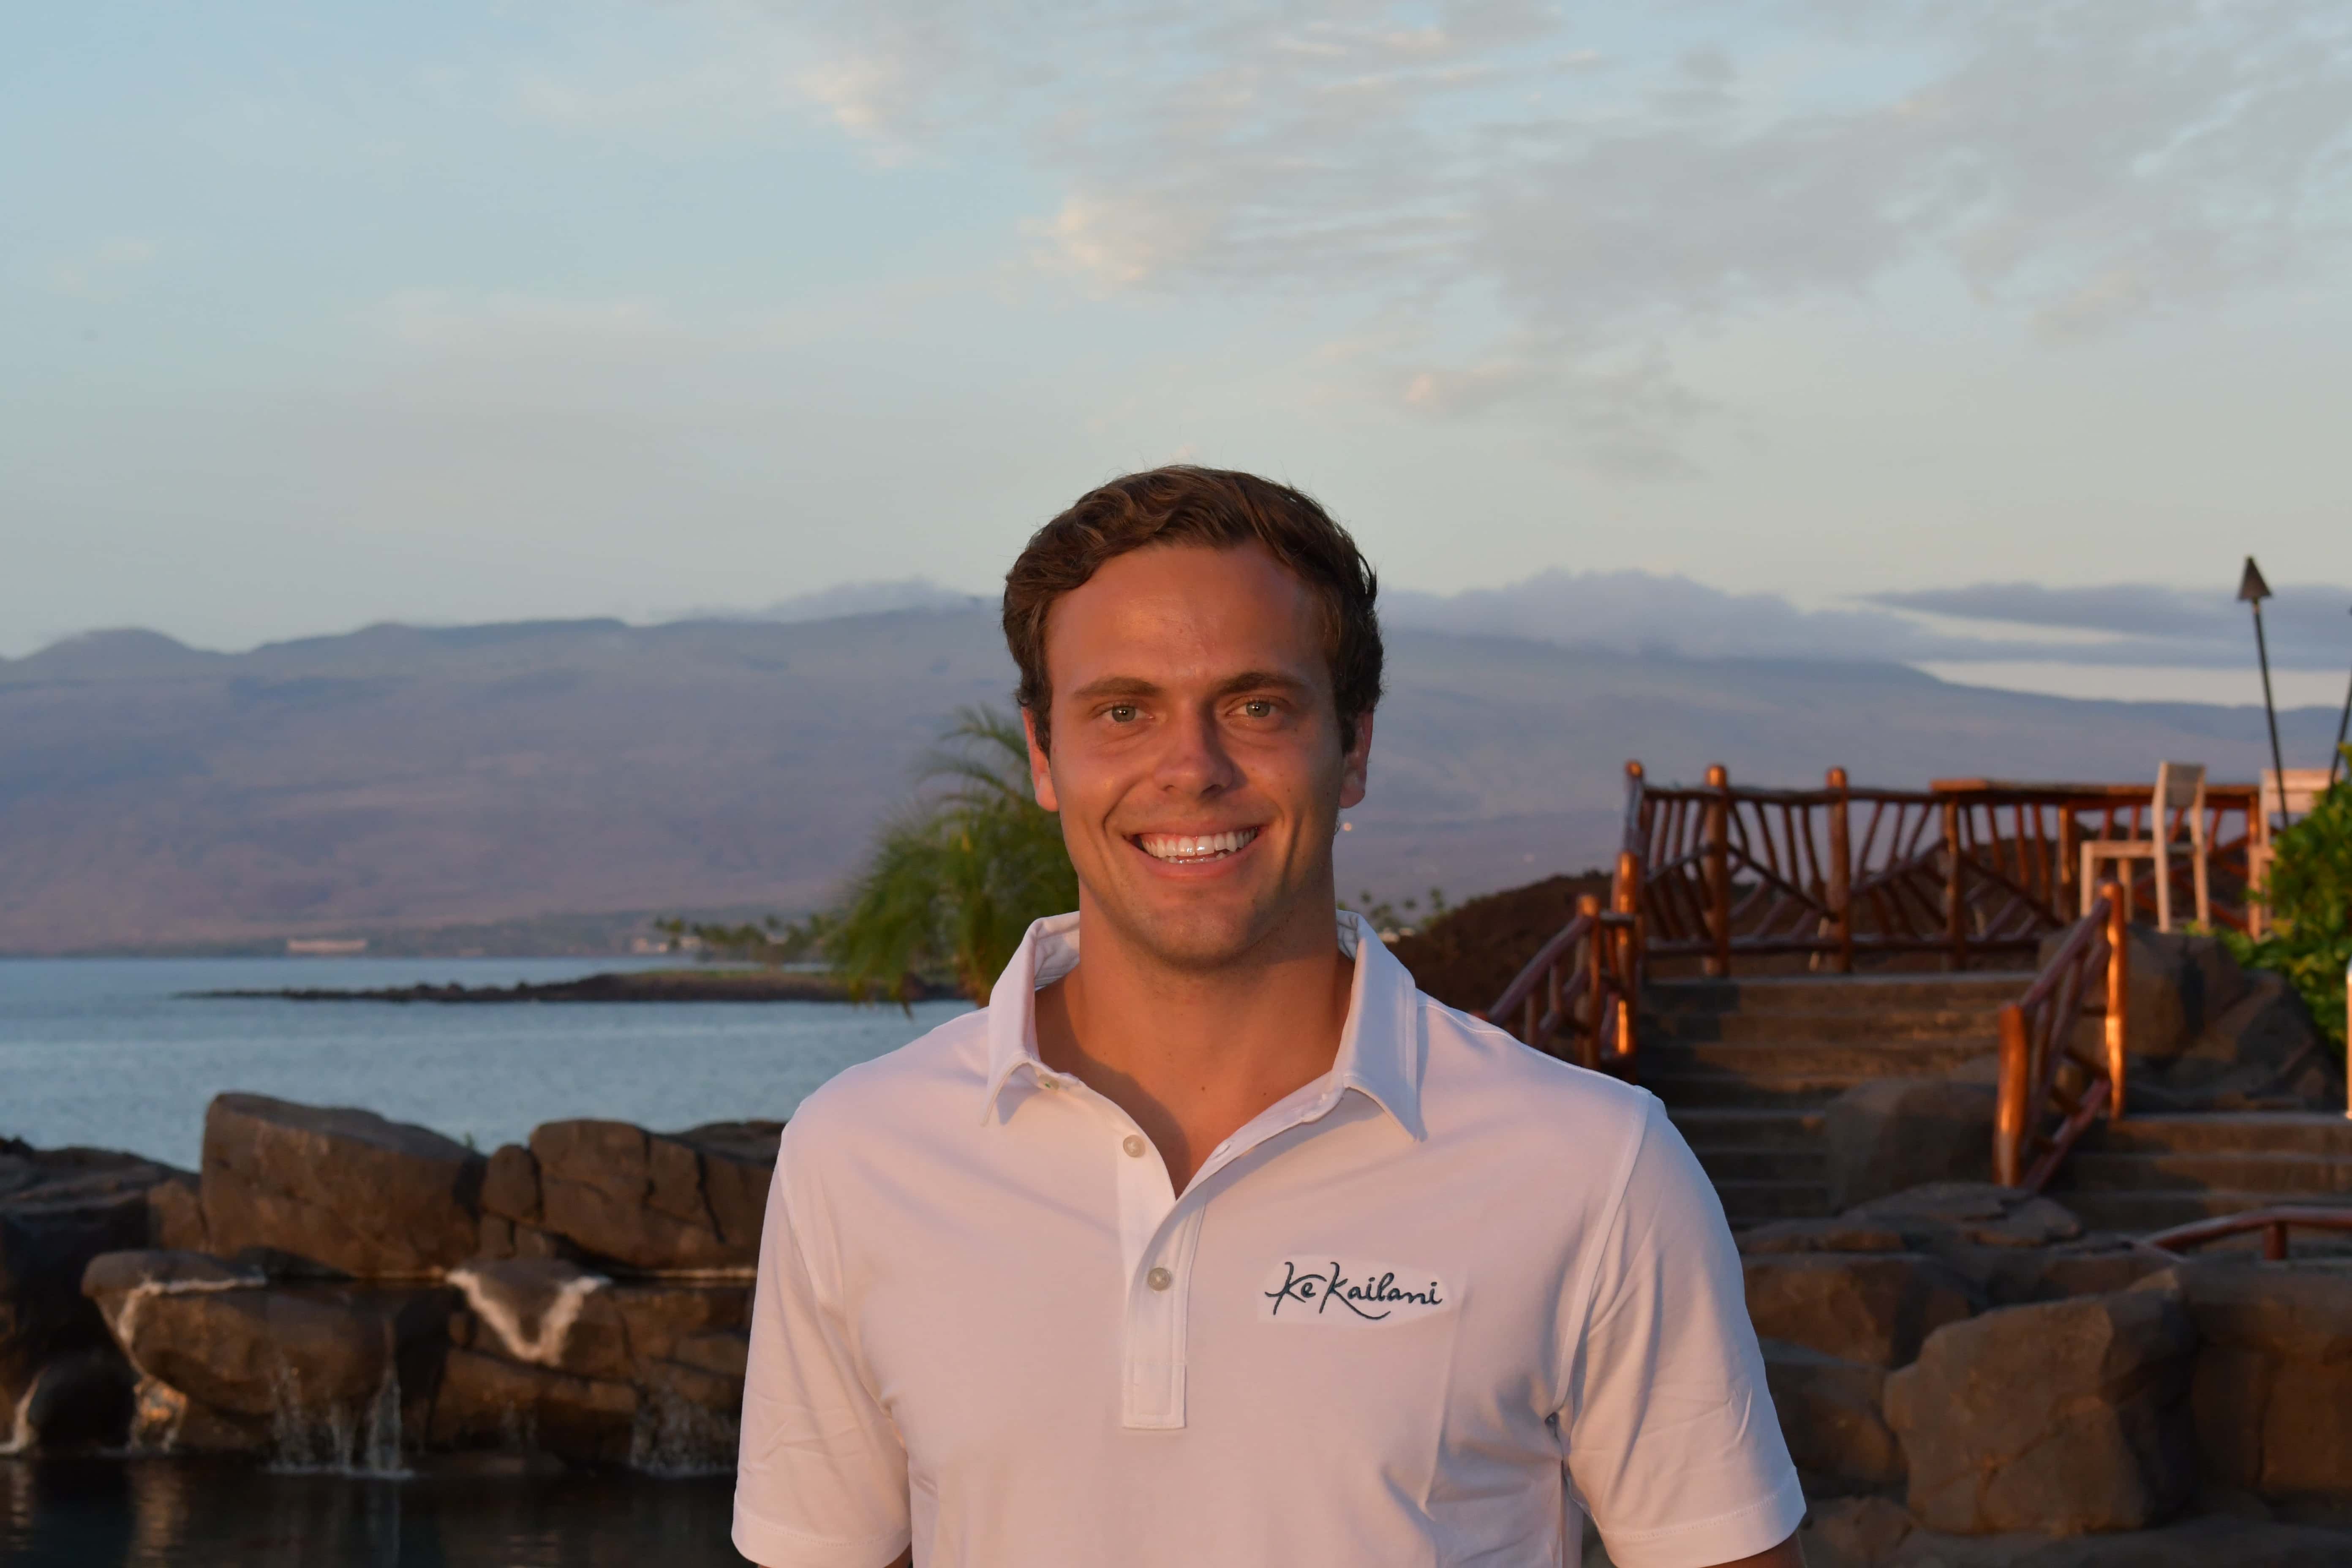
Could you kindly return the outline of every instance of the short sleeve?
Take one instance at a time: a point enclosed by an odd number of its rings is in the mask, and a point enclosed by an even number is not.
[[[763,1568],[886,1568],[909,1543],[906,1458],[897,1430],[855,1369],[835,1304],[828,1308],[813,1279],[793,1217],[795,1197],[786,1178],[788,1161],[781,1157],[766,1211],[759,1264],[744,1394],[732,1535],[738,1552]]]
[[[1657,1101],[1646,1100],[1644,1124],[1594,1269],[1585,1310],[1563,1323],[1570,1398],[1559,1416],[1570,1477],[1619,1568],[1706,1568],[1769,1550],[1796,1530],[1806,1506],[1767,1390],[1759,1348],[1745,1306],[1742,1268],[1714,1188]]]

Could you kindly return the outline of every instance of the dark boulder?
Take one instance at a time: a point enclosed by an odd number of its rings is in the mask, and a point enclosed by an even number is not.
[[[150,1236],[149,1192],[179,1173],[134,1155],[89,1149],[38,1150],[15,1140],[0,1140],[0,1418],[21,1404],[49,1359],[105,1346],[109,1338],[100,1316],[80,1292],[82,1275],[93,1258],[107,1252],[145,1247]]]
[[[427,1442],[435,1448],[494,1448],[545,1451],[573,1463],[615,1465],[628,1461],[641,1394],[627,1382],[586,1377],[455,1345],[447,1352],[427,1427]]]
[[[1906,1451],[1910,1510],[1927,1529],[1963,1534],[2026,1531],[2060,1535],[2142,1529],[2172,1513],[2189,1496],[2195,1481],[2188,1394],[2197,1333],[2179,1301],[2164,1290],[2137,1290],[2000,1309],[1930,1334],[1916,1363],[1887,1378],[1885,1414]]]
[[[635,1268],[749,1268],[755,1261],[781,1123],[723,1123],[674,1134],[653,1133],[624,1122],[584,1120],[547,1123],[533,1131],[530,1151],[537,1166],[538,1226],[571,1241],[590,1256]]]
[[[480,1155],[437,1133],[359,1110],[315,1108],[249,1094],[217,1096],[207,1110],[203,1150],[202,1204],[211,1250],[225,1257],[253,1252],[360,1278],[428,1274],[472,1257],[478,1242],[478,1205],[486,1163]]]

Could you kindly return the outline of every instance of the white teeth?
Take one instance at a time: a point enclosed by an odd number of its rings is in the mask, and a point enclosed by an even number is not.
[[[1255,838],[1259,830],[1249,828],[1220,834],[1202,836],[1163,835],[1140,835],[1135,840],[1146,852],[1161,860],[1172,862],[1196,862],[1213,859],[1240,850]]]

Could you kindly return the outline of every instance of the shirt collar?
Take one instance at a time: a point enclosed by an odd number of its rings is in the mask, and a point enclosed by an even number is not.
[[[1369,1097],[1417,1142],[1426,1137],[1418,1096],[1421,1058],[1417,992],[1412,976],[1361,916],[1341,910],[1336,918],[1339,946],[1355,959],[1347,1018],[1329,1080],[1336,1089],[1355,1089]],[[1034,1000],[1036,990],[1069,973],[1079,962],[1079,916],[1074,912],[1035,921],[992,990],[987,1015],[988,1067],[982,1109],[982,1121],[997,1119],[1003,1088],[1024,1069],[1039,1088],[1071,1082],[1042,1064],[1035,1047]]]

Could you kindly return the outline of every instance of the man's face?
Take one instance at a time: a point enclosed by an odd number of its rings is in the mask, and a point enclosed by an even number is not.
[[[1038,801],[1059,814],[1087,912],[1107,919],[1125,939],[1170,964],[1209,969],[1238,960],[1290,921],[1318,921],[1327,937],[1332,907],[1331,845],[1339,811],[1363,799],[1371,723],[1367,714],[1343,752],[1318,608],[1310,591],[1259,545],[1225,550],[1190,546],[1150,547],[1116,557],[1050,608],[1045,639],[1051,697],[1050,759],[1030,745]]]

